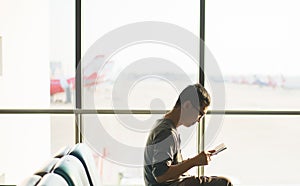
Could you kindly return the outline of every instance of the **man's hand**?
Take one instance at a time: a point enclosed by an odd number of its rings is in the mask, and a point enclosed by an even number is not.
[[[169,166],[168,170],[162,175],[155,178],[158,183],[160,183],[175,179],[178,179],[180,175],[181,175],[187,171],[191,168],[195,166],[198,166],[207,165],[210,160],[210,157],[213,152],[215,152],[215,150],[211,150],[207,152],[202,152],[196,156],[190,159],[185,160],[185,161],[180,164],[174,165]]]
[[[200,153],[196,156],[191,159],[193,162],[194,166],[199,166],[208,165],[208,164],[211,160],[211,154],[216,150],[212,150],[207,152],[204,151]]]

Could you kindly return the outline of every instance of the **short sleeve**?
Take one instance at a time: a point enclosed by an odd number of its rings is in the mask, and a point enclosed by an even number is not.
[[[165,161],[164,161],[157,163],[153,165],[153,169],[152,174],[156,177],[163,175],[168,169],[171,164],[172,163],[168,163],[172,161],[171,160],[167,160]]]
[[[175,155],[177,150],[176,147],[175,139],[171,131],[164,131],[157,135],[156,142],[153,146],[152,166],[152,174],[156,177],[163,175],[168,169],[171,164],[172,164],[174,156]]]

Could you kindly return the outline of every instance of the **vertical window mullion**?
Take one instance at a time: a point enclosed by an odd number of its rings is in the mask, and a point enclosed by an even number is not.
[[[75,66],[76,74],[75,72],[76,86],[75,94],[76,98],[75,99],[76,109],[82,109],[82,90],[81,83],[81,55],[81,0],[76,0],[75,11],[75,37],[75,41],[76,45],[75,48],[75,52],[76,58],[75,56],[76,62]],[[82,114],[80,113],[75,113],[75,130],[76,134],[75,135],[76,143],[82,142],[82,134],[81,136],[82,128]]]

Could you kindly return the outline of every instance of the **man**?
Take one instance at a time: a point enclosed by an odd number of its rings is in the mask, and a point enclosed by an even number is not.
[[[231,182],[226,178],[222,177],[206,177],[204,176],[200,177],[190,176],[184,173],[195,166],[201,166],[208,165],[212,151],[200,153],[194,157],[183,161],[180,150],[180,138],[177,132],[177,128],[182,125],[186,127],[190,127],[200,120],[206,113],[211,100],[209,94],[203,86],[199,84],[189,86],[182,91],[173,109],[165,115],[162,119],[158,120],[154,128],[149,135],[144,154],[144,177],[146,186],[209,186],[232,186]]]

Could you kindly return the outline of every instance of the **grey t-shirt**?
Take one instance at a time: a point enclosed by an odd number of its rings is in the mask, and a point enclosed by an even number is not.
[[[169,119],[161,119],[156,122],[156,124],[154,128],[149,135],[144,153],[144,178],[146,186],[164,186],[169,185],[173,182],[163,183],[157,183],[155,178],[164,174],[168,169],[170,165],[174,165],[178,164],[182,162],[182,157],[180,151],[180,138],[174,123]]]

